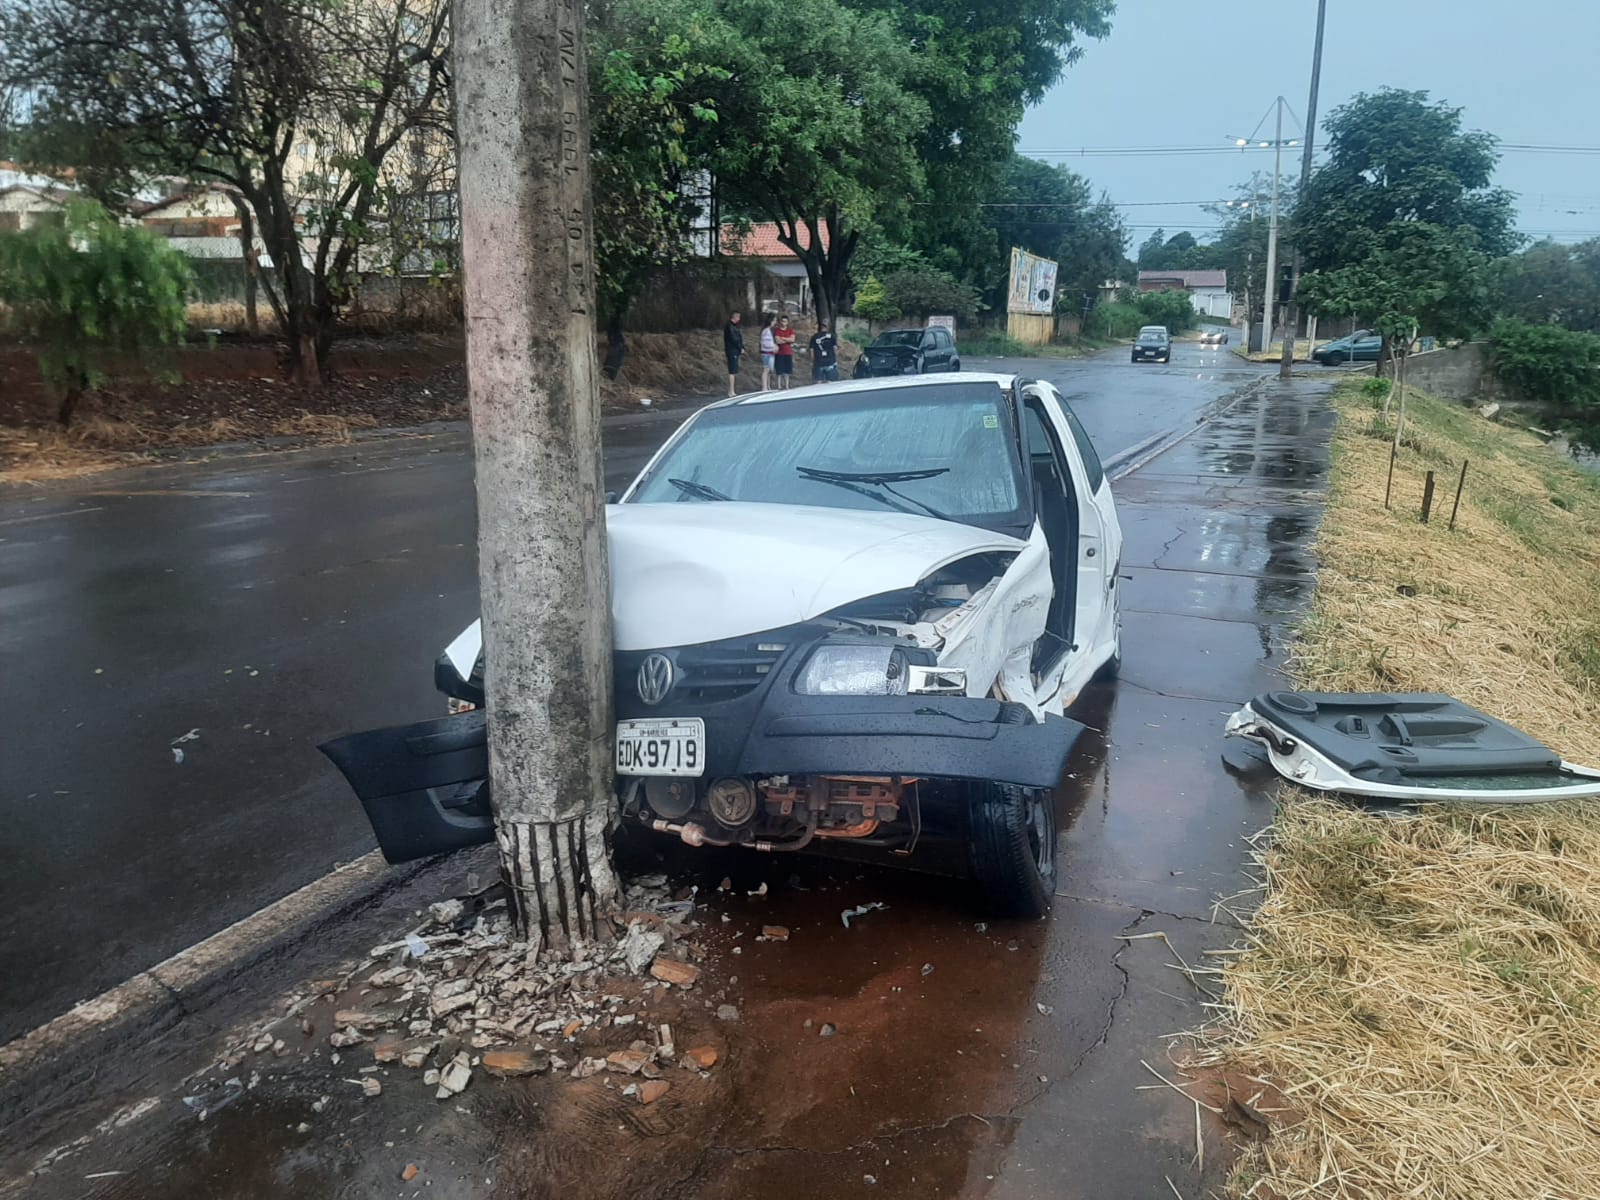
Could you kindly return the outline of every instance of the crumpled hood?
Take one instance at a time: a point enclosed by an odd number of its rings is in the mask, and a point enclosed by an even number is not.
[[[972,526],[913,514],[742,502],[608,505],[607,516],[615,648],[628,651],[693,645],[777,629],[816,617],[854,600],[912,586],[937,569],[975,553],[1023,551],[1026,541]],[[481,647],[481,622],[473,622],[445,651],[463,677],[469,675]]]
[[[942,566],[976,553],[1020,551],[1025,541],[975,527],[913,514],[740,502],[611,505],[608,512],[615,647],[621,651],[683,646],[756,633],[804,621],[860,598],[911,586]]]

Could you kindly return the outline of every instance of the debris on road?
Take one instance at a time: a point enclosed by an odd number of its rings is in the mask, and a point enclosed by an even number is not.
[[[470,1060],[465,1052],[458,1052],[442,1070],[439,1077],[436,1098],[446,1099],[465,1090],[471,1079],[471,1071]]]
[[[697,982],[700,972],[699,968],[691,964],[664,957],[659,955],[651,965],[650,974],[656,979],[667,984],[683,988],[689,988]]]
[[[847,930],[851,927],[852,918],[863,916],[873,911],[888,909],[888,904],[881,902],[873,901],[842,911],[841,916],[842,923]]]
[[[430,905],[428,910],[431,917],[437,924],[444,926],[451,926],[461,919],[465,912],[465,906],[460,899],[453,898],[443,901],[436,902]]]
[[[638,1098],[642,1104],[647,1105],[654,1103],[666,1094],[670,1089],[670,1084],[664,1080],[647,1080],[638,1085]]]
[[[199,1120],[204,1121],[208,1116],[225,1108],[243,1096],[246,1090],[244,1083],[237,1077],[231,1077],[207,1090],[183,1097],[183,1103],[197,1113]]]
[[[837,1027],[831,1022],[822,1025],[819,1031],[819,1037],[828,1038],[835,1036],[837,1032]]]
[[[786,926],[766,925],[757,939],[759,941],[773,941],[786,942],[790,936],[790,931]]]
[[[420,1172],[420,1169],[416,1163],[408,1163],[400,1173],[400,1177],[403,1182],[412,1182]]]
[[[693,962],[694,888],[670,900],[666,876],[652,875],[628,881],[620,908],[627,923],[614,922],[615,935],[581,948],[573,958],[541,957],[537,946],[516,940],[504,894],[486,902],[481,894],[429,904],[420,923],[398,939],[377,945],[341,978],[310,981],[267,1027],[255,1027],[221,1058],[216,1071],[232,1070],[251,1053],[281,1056],[297,1053],[276,1031],[298,1027],[304,1032],[324,1030],[332,1066],[370,1043],[371,1056],[348,1081],[370,1097],[382,1094],[385,1084],[373,1074],[387,1067],[422,1072],[421,1081],[441,1101],[464,1092],[477,1072],[504,1080],[557,1073],[579,1081],[607,1072],[653,1085],[661,1082],[662,1068],[679,1060],[672,1026],[661,1021],[660,1000],[699,984],[703,968]],[[187,1103],[204,1116],[255,1085],[256,1074],[247,1085],[234,1078],[209,1090],[198,1087]],[[685,1064],[704,1070],[718,1061],[718,1051],[702,1045]],[[714,1009],[717,1020],[738,1021],[739,1008],[727,1002]],[[666,1092],[665,1085],[647,1088],[640,1098],[647,1104]],[[602,1041],[625,1031],[636,1040],[624,1047]],[[314,1043],[300,1043],[299,1055],[315,1058],[323,1053]],[[562,1059],[555,1038],[579,1052]],[[311,1006],[331,1004],[316,1021]],[[786,929],[768,927],[769,940]]]
[[[701,1070],[710,1070],[719,1059],[718,1051],[714,1047],[707,1045],[693,1048],[684,1052],[684,1062],[686,1066]]]
[[[487,1073],[501,1078],[526,1076],[545,1073],[551,1069],[551,1055],[542,1048],[523,1046],[486,1051],[481,1058],[480,1064]]]

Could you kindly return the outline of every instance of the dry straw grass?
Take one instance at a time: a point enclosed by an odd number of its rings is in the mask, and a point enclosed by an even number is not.
[[[1250,924],[1248,950],[1226,960],[1224,1015],[1208,1053],[1212,1062],[1271,1080],[1292,1110],[1271,1140],[1245,1154],[1232,1179],[1234,1194],[1261,1197],[1579,1198],[1600,1196],[1600,805],[1571,804],[1503,810],[1440,808],[1393,820],[1291,794],[1255,851],[1266,898]],[[1395,511],[1381,507],[1389,444],[1367,398],[1355,386],[1343,392],[1330,506],[1318,542],[1324,565],[1297,662],[1304,685],[1325,690],[1436,690],[1450,692],[1528,729],[1575,761],[1600,762],[1600,482],[1562,463],[1526,434],[1493,426],[1468,411],[1422,398],[1414,405],[1395,479]],[[1446,475],[1445,516],[1462,456],[1473,460],[1456,532],[1415,520],[1423,471]]]

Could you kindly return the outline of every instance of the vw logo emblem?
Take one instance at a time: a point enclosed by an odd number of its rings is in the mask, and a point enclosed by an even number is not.
[[[646,656],[640,666],[637,677],[637,690],[640,698],[645,704],[654,705],[665,699],[672,689],[674,678],[674,668],[670,659],[660,653],[653,653]]]

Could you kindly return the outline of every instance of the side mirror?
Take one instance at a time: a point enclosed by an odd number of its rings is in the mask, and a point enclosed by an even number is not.
[[[607,504],[615,504],[618,500],[618,492],[611,490],[604,492],[604,502]]]

